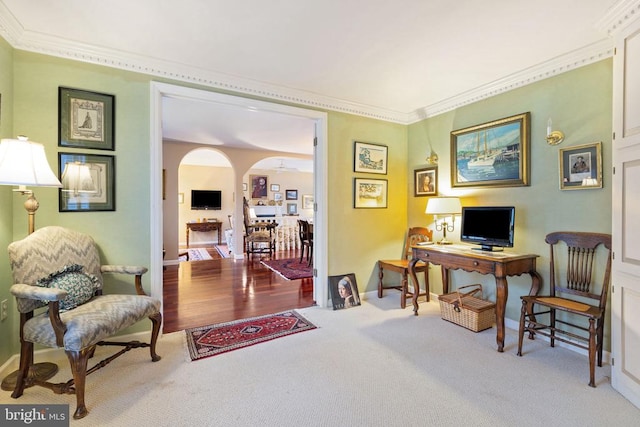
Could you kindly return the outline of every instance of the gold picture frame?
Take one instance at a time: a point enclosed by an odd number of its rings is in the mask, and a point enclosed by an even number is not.
[[[560,173],[560,190],[566,190],[589,189],[598,189],[603,187],[602,175],[602,155],[601,142],[586,144],[564,148],[559,150]]]
[[[530,181],[529,155],[530,151],[530,113],[526,112],[494,121],[457,130],[451,132],[451,171],[452,187],[493,187],[528,186]]]

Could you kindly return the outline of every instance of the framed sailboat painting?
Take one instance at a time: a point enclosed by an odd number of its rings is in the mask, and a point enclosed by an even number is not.
[[[451,163],[452,187],[499,187],[528,186],[530,178],[529,158],[530,150],[530,112],[521,114],[457,130],[451,132]]]

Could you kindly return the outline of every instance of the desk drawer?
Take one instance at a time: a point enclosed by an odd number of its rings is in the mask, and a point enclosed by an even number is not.
[[[475,271],[483,274],[492,273],[495,271],[495,262],[489,260],[473,258],[466,256],[457,256],[456,254],[444,253],[433,253],[424,251],[419,254],[419,258],[424,261],[439,265],[443,263],[445,268],[454,270],[457,269],[462,269],[468,271]]]

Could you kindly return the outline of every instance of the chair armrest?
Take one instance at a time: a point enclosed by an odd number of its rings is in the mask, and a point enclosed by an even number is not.
[[[142,286],[142,282],[141,278],[148,270],[146,267],[138,266],[108,265],[101,265],[101,273],[119,273],[126,274],[135,275],[135,283],[136,293],[139,295],[147,295],[144,290]]]
[[[111,265],[110,265],[101,265],[101,273],[117,273],[135,275],[141,275],[145,274],[148,270],[146,267],[138,266]]]
[[[18,298],[22,298],[35,300],[56,301],[60,301],[67,297],[68,293],[64,290],[56,288],[48,288],[23,284],[13,284],[10,289],[11,294]]]

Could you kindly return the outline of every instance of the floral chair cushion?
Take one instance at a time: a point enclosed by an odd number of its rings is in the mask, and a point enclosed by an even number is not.
[[[83,272],[83,265],[73,264],[68,265],[44,278],[38,280],[35,285],[40,287],[55,288],[61,289],[67,292],[67,297],[60,301],[60,311],[70,310],[89,301],[94,295],[96,290],[100,289],[100,283],[97,276]]]

